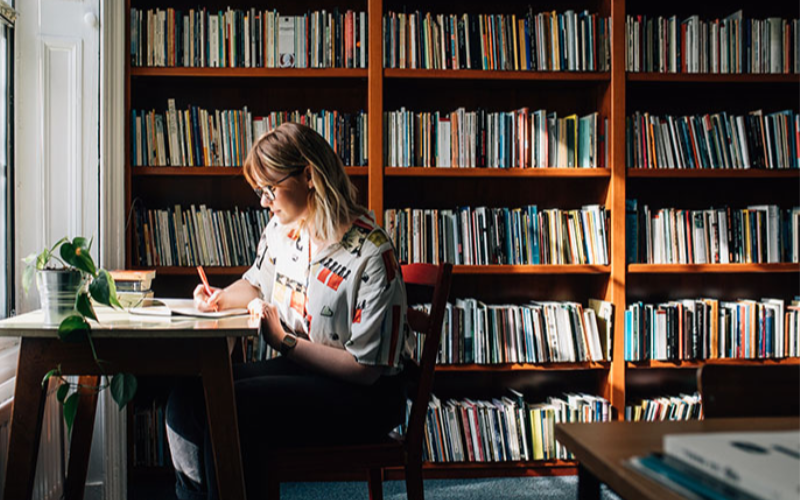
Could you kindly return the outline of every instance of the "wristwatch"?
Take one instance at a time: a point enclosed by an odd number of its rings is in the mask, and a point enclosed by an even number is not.
[[[282,356],[287,356],[289,352],[296,346],[297,342],[297,337],[290,333],[286,333],[282,339],[280,344],[279,351]]]

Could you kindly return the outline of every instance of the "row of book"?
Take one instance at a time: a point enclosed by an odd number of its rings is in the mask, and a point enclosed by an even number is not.
[[[549,397],[545,403],[526,403],[521,393],[511,390],[512,396],[485,400],[475,400],[467,399],[442,401],[433,394],[427,411],[423,449],[423,459],[429,462],[490,462],[571,459],[571,453],[554,438],[555,425],[559,423],[611,421],[611,404],[603,397],[580,393],[569,393],[559,397]]]
[[[639,15],[626,15],[626,70],[632,72],[691,73],[719,73],[723,74],[742,73],[763,74],[800,73],[800,45],[800,20],[771,17],[762,20],[745,18],[741,10],[721,19],[701,20],[697,14],[686,18]]]
[[[169,447],[167,441],[164,404],[154,399],[148,405],[138,404],[134,407],[133,418],[133,458],[135,466],[152,467],[163,467],[170,464]]]
[[[136,262],[142,266],[249,266],[254,262],[260,237],[269,219],[269,210],[249,207],[242,209],[236,207],[227,210],[211,209],[202,204],[197,207],[193,204],[188,208],[178,205],[164,209],[148,209],[137,205],[134,211],[134,245]]]
[[[760,109],[745,115],[735,115],[724,112],[702,115],[680,116],[660,116],[637,112],[626,119],[626,164],[633,168],[666,169],[736,169],[762,168],[775,169],[800,168],[800,114],[790,110],[779,111],[765,115]]]
[[[527,106],[516,110],[505,112],[489,112],[480,108],[474,112],[459,108],[451,112],[415,112],[404,109],[384,113],[385,165],[402,167],[531,168],[563,167],[574,168],[605,168],[609,161],[604,132],[608,129],[608,119],[599,117],[597,111],[581,117],[575,114],[561,118],[554,112],[549,113],[544,109],[531,112]]]
[[[711,298],[677,300],[650,304],[640,302],[630,304],[625,312],[625,361],[719,359],[724,358],[753,359],[797,357],[800,353],[800,301],[794,300],[788,307],[782,299],[765,298],[760,301],[745,299],[734,301],[723,301]]]
[[[644,399],[637,403],[625,406],[625,421],[675,421],[698,420],[703,419],[702,402],[699,392],[693,394],[680,394],[676,396],[664,396],[651,399]]]
[[[131,37],[130,46],[131,65],[135,67],[217,67],[260,68],[366,68],[368,57],[368,29],[366,12],[356,12],[352,10],[312,11],[296,16],[281,15],[277,10],[237,9],[211,10],[204,7],[196,9],[131,9],[130,28]]]
[[[366,112],[348,113],[324,110],[316,111],[275,111],[262,116],[255,116],[246,106],[240,110],[207,110],[190,104],[186,110],[177,110],[174,99],[168,99],[167,110],[162,113],[152,110],[132,110],[132,156],[134,166],[241,166],[253,144],[259,137],[286,122],[293,122],[309,126],[325,138],[346,166],[365,166],[367,161],[368,141],[367,133],[368,129]]]
[[[611,303],[590,298],[587,308],[576,302],[538,301],[520,305],[488,305],[471,297],[446,304],[440,349],[437,355],[437,364],[473,364],[588,362],[610,361],[613,342],[613,307]],[[425,335],[416,335],[415,358],[421,359]],[[412,307],[428,311],[430,306],[420,304]]]
[[[577,209],[539,209],[535,204],[522,208],[458,207],[454,209],[387,209],[384,213],[384,225],[394,244],[399,260],[404,263],[437,263],[447,262],[457,265],[488,265],[583,264],[608,265],[608,242],[609,212],[601,205],[587,205]]]
[[[639,206],[638,200],[626,200],[627,261],[651,264],[707,264],[800,262],[800,207],[782,209],[775,205],[752,205],[745,208],[733,208],[729,206],[700,210],[664,208],[652,212],[648,205]]]
[[[586,11],[578,12],[567,10],[562,13],[552,12],[535,13],[530,5],[526,14],[446,14],[416,11],[411,13],[390,11],[383,18],[383,63],[385,68],[499,70],[515,71],[610,71],[610,18]]]

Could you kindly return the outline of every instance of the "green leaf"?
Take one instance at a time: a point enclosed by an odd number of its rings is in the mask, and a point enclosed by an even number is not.
[[[89,250],[91,245],[91,241],[88,240],[84,237],[77,237],[73,239],[72,244],[73,246],[81,248],[87,250]]]
[[[36,270],[35,266],[31,265],[27,265],[24,269],[22,278],[22,282],[23,288],[26,294],[28,293],[31,286],[33,282]]]
[[[58,335],[61,340],[67,342],[76,342],[83,341],[87,336],[91,328],[90,326],[84,317],[79,315],[71,315],[64,319],[59,326]]]
[[[65,400],[63,409],[64,419],[66,423],[68,432],[68,436],[71,435],[71,430],[77,413],[79,398],[78,392],[72,394]]]
[[[77,295],[75,309],[84,316],[95,320],[96,321],[98,320],[92,304],[88,294],[83,290]]]
[[[97,273],[96,268],[90,253],[81,243],[85,243],[85,241],[79,241],[77,246],[73,243],[67,242],[61,245],[60,252],[61,257],[65,262],[74,267],[89,274],[94,277]],[[76,238],[76,240],[86,240],[82,238]]]
[[[101,268],[96,278],[90,283],[89,288],[92,298],[98,302],[107,305],[122,308],[122,307],[118,300],[115,283],[109,272]]]
[[[37,255],[36,266],[36,270],[43,270],[49,262],[52,254],[50,250],[46,249],[41,252],[41,253]]]
[[[121,372],[114,375],[110,385],[112,397],[117,403],[120,409],[123,409],[128,402],[134,397],[137,389],[137,380],[135,376],[129,373],[125,373]]]
[[[54,376],[59,375],[60,375],[61,371],[60,368],[60,364],[59,367],[52,369],[46,373],[41,383],[43,388],[44,388],[49,379]]]
[[[54,252],[56,248],[57,248],[65,242],[69,241],[67,237],[63,237],[58,241],[48,250],[45,250],[49,253],[50,253]]]
[[[65,383],[60,386],[59,387],[57,391],[57,399],[60,403],[64,404],[66,398],[70,388],[69,384]]]

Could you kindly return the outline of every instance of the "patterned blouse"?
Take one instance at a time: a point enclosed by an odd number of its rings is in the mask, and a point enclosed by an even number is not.
[[[256,261],[242,277],[260,290],[262,300],[276,305],[286,328],[307,336],[311,341],[347,350],[360,364],[386,366],[385,375],[399,372],[401,360],[410,357],[412,347],[406,319],[407,298],[405,288],[392,244],[383,229],[367,214],[356,219],[339,243],[328,246],[312,258],[308,230],[288,230],[274,218],[268,223],[259,242]]]

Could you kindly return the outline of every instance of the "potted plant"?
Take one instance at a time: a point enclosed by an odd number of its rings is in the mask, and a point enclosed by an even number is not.
[[[92,300],[100,304],[121,308],[113,279],[107,270],[97,268],[90,254],[92,241],[82,237],[77,237],[71,241],[64,237],[51,247],[22,259],[26,266],[23,275],[23,287],[26,293],[35,279],[40,296],[46,324],[57,325],[59,339],[66,342],[88,341],[93,357],[101,371],[100,385],[92,388],[98,392],[110,386],[112,396],[121,409],[133,398],[137,387],[137,379],[130,373],[117,373],[111,379],[105,374],[104,365],[108,363],[98,358],[91,333],[91,326],[88,319],[98,321]],[[77,411],[78,401],[77,384],[69,381],[61,374],[60,366],[48,371],[42,382],[43,386],[52,377],[58,377],[62,383],[57,392],[57,400],[64,405],[64,416],[69,433]]]

